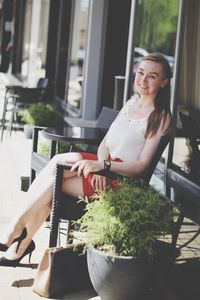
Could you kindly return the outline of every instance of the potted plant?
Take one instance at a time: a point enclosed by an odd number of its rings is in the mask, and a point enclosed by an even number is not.
[[[25,135],[29,130],[31,133],[30,139],[32,136],[32,130],[33,126],[46,126],[44,127],[53,126],[58,126],[62,124],[62,117],[60,113],[56,108],[56,107],[50,104],[43,103],[39,102],[40,103],[36,103],[29,105],[26,109],[21,112],[21,115],[22,121],[26,123],[24,127]]]
[[[168,201],[159,193],[149,185],[144,185],[141,181],[131,182],[123,181],[120,188],[115,191],[109,190],[98,192],[93,201],[86,204],[86,212],[78,221],[81,231],[84,231],[86,236],[88,268],[91,280],[96,291],[102,300],[115,300],[142,299],[152,286],[156,273],[155,262],[155,246],[157,239],[167,232],[171,232],[173,221],[173,212],[172,207]]]

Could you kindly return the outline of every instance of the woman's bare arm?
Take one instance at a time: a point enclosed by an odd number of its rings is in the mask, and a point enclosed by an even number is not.
[[[139,157],[137,161],[123,162],[118,162],[112,161],[110,170],[123,176],[135,179],[140,178],[148,167],[153,157],[161,139],[162,135],[166,134],[166,128],[168,128],[169,121],[170,123],[170,118],[168,118],[163,126],[162,122],[156,134],[152,137],[146,139],[144,146],[141,152]],[[72,168],[72,170],[78,169],[79,176],[82,174],[87,177],[90,172],[97,172],[103,169],[104,165],[103,160],[108,159],[107,155],[109,154],[107,149],[105,145],[106,137],[105,137],[102,142],[99,148],[99,160],[95,161],[85,160],[77,162]]]
[[[100,144],[98,148],[97,154],[98,158],[98,160],[105,160],[109,159],[109,152],[107,147],[106,146],[106,136],[108,135],[106,135]]]

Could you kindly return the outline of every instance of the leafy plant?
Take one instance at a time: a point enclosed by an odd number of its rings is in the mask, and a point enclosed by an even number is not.
[[[163,196],[150,186],[146,186],[140,181],[132,182],[122,182],[121,187],[115,191],[109,190],[98,192],[96,197],[93,202],[87,202],[86,207],[86,212],[78,221],[81,230],[87,232],[88,238],[88,244],[96,246],[98,249],[110,251],[118,255],[147,255],[151,256],[153,253],[153,247],[156,239],[167,233],[172,229],[173,219],[173,210],[171,205]]]
[[[50,151],[50,142],[40,142],[38,146],[38,153],[45,155],[49,155]],[[60,142],[59,145],[59,153],[63,153],[70,152],[71,150],[71,143],[67,142]],[[85,151],[83,146],[78,144],[74,144],[72,150],[72,151],[79,152]],[[58,150],[57,148],[57,152],[58,154]]]
[[[145,48],[150,52],[158,51],[169,54],[169,55],[173,55],[174,51],[174,39],[176,35],[177,29],[177,21],[179,2],[178,0],[170,0],[166,2],[159,0],[142,0],[144,1],[139,1],[136,22],[136,31],[135,38],[136,36],[135,44],[139,47]],[[157,16],[155,19],[155,15]]]
[[[21,112],[22,120],[23,121],[27,124],[29,124],[35,126],[55,126],[61,124],[62,120],[62,117],[60,113],[56,108],[55,106],[49,104],[41,103],[34,103]]]
[[[72,145],[71,143],[62,141],[59,144],[59,152],[62,153],[73,151],[74,152],[83,152],[84,150],[84,146],[79,144],[74,144]]]

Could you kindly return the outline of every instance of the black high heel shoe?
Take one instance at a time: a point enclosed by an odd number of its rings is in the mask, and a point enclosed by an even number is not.
[[[13,260],[8,259],[4,257],[0,258],[0,266],[9,266],[16,267],[25,256],[29,254],[29,263],[30,263],[32,252],[33,252],[35,248],[35,244],[33,240],[31,240],[31,242],[22,255],[22,256],[17,259]]]
[[[27,234],[27,231],[25,227],[19,237],[15,238],[12,242],[12,245],[14,242],[21,241],[26,238]],[[4,252],[8,250],[9,247],[7,245],[0,243],[0,251]]]

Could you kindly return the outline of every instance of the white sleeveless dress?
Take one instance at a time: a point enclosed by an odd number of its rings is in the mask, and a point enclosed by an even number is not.
[[[135,102],[140,100],[137,97],[133,96],[130,100],[129,99],[122,109],[120,114],[112,124],[107,134],[106,139],[106,147],[108,148],[111,158],[114,159],[118,158],[124,161],[134,161],[138,159],[143,147],[145,143],[145,135],[147,124],[148,118],[134,119],[129,117],[129,111],[131,107]]]

